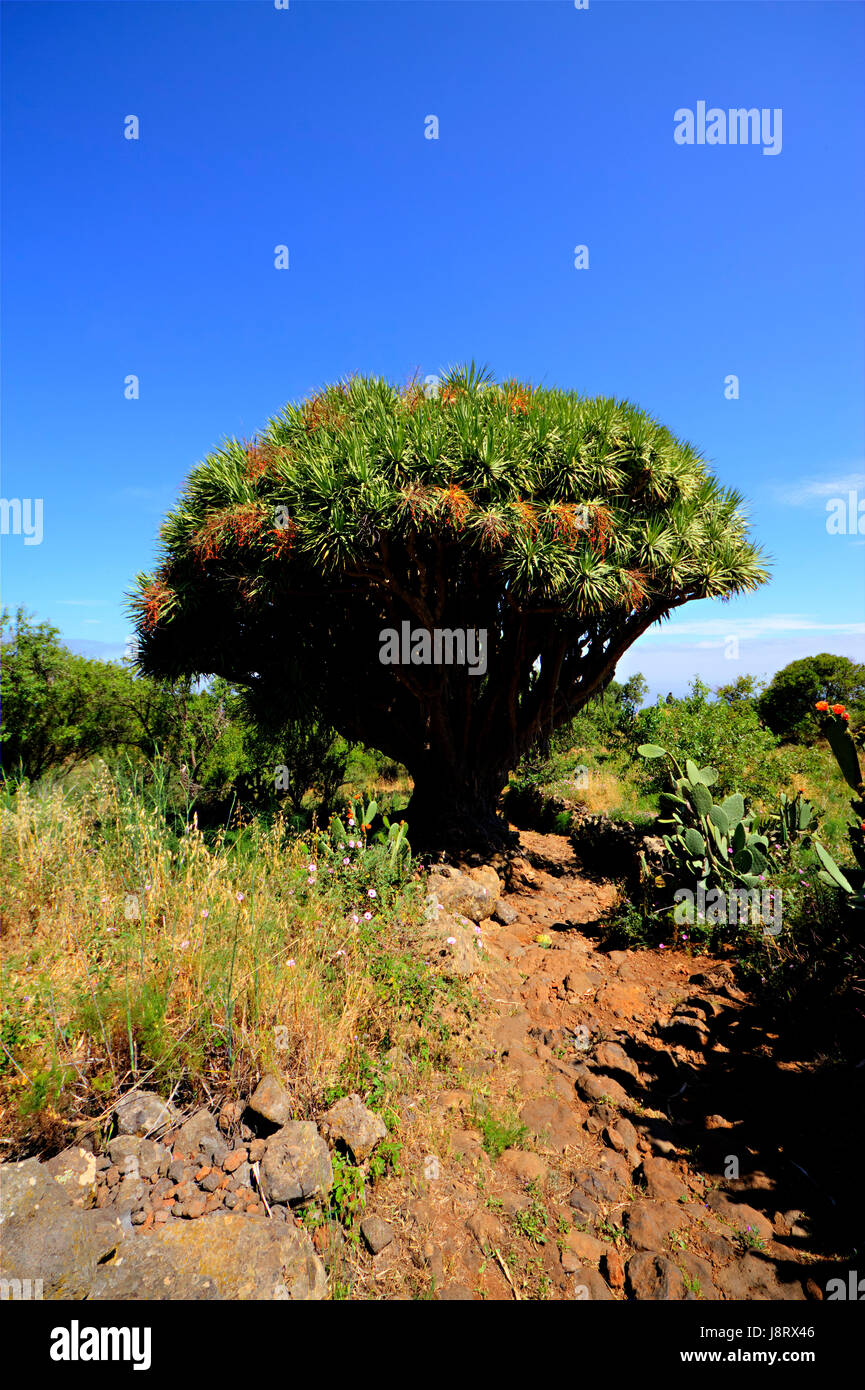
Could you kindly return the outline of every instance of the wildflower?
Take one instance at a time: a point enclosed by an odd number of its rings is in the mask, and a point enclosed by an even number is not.
[[[245,895],[241,892],[236,892],[236,899],[239,903],[243,901]]]
[[[344,949],[339,949],[336,953],[337,957],[346,955]]]
[[[348,844],[350,848],[354,848],[355,844],[354,840],[350,840],[349,839]]]
[[[344,857],[342,861],[344,866],[345,865],[349,865],[350,861],[349,857]]]
[[[307,884],[309,885],[313,885],[315,881],[313,877],[309,876],[307,880]]]
[[[179,943],[179,949],[184,950],[188,948],[189,944],[188,940],[184,940]]]
[[[662,942],[659,947],[660,950],[664,950],[665,948],[665,946]]]
[[[828,703],[825,699],[820,701],[815,704],[815,709],[822,712],[828,710]]]
[[[209,910],[205,908],[201,912],[201,917],[206,919],[209,915]]]
[[[456,945],[456,938],[452,937],[447,937],[447,945]]]
[[[296,962],[295,962],[294,958],[289,958],[286,963],[288,967],[292,968],[295,967]]]
[[[104,896],[99,900],[103,903],[110,901],[108,896]]]
[[[845,710],[841,712],[841,717],[845,722],[849,722],[850,716],[848,712]]]
[[[476,935],[480,936],[481,934],[481,929],[479,925],[475,925],[474,927],[474,931]]]
[[[354,818],[349,816],[348,821],[348,825],[350,826],[354,826],[356,822]]]
[[[371,889],[367,891],[370,898],[377,898],[377,893],[375,889]]]
[[[832,706],[831,708],[831,712],[836,715],[842,715],[845,713],[845,709],[844,705],[839,703]]]
[[[312,863],[308,865],[308,872],[313,875],[317,870],[316,864]]]
[[[359,924],[359,917],[357,914],[353,914],[351,919],[354,924]]]
[[[368,911],[363,914],[366,921],[370,921],[372,918],[372,913]]]

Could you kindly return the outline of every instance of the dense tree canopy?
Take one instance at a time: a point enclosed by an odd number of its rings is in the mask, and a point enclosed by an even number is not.
[[[632,404],[510,382],[499,386],[473,367],[451,372],[430,396],[415,382],[401,389],[379,379],[351,378],[283,411],[251,442],[229,440],[192,471],[181,499],[162,527],[163,553],[155,575],[140,577],[133,601],[143,669],[163,677],[214,672],[248,687],[270,717],[311,703],[345,736],[375,746],[409,767],[416,789],[407,817],[416,839],[496,834],[495,802],[508,772],[540,735],[549,733],[607,685],[623,652],[652,624],[693,598],[728,596],[753,589],[767,577],[761,556],[750,540],[741,497],[714,481],[697,451]],[[459,632],[480,643],[483,663],[425,661],[418,633]],[[383,664],[383,634],[408,624],[414,661]]]

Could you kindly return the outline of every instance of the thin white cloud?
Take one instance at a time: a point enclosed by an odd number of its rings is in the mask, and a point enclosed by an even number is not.
[[[669,639],[678,640],[684,637],[697,637],[722,641],[733,635],[743,640],[767,638],[773,635],[822,632],[849,635],[865,635],[865,622],[823,622],[806,613],[780,613],[754,617],[709,618],[671,622],[653,627],[639,640],[644,643],[649,639]],[[707,641],[701,645],[712,645]]]
[[[790,484],[776,485],[774,490],[777,500],[791,506],[805,506],[824,499],[838,497],[846,499],[849,492],[865,490],[865,471],[852,471],[845,474],[839,474],[828,477],[824,474]]]

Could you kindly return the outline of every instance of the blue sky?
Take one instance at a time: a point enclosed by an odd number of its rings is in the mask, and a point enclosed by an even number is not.
[[[42,543],[4,536],[3,601],[53,621],[75,649],[117,657],[128,633],[123,599],[137,572],[153,567],[159,523],[194,464],[226,435],[251,435],[286,402],[355,370],[402,379],[474,357],[496,374],[634,399],[704,451],[721,480],[748,495],[756,535],[773,557],[773,583],[743,601],[692,604],[631,649],[618,674],[644,670],[653,691],[682,690],[696,671],[715,684],[745,671],[767,674],[796,657],[824,650],[865,657],[865,492],[863,204],[865,9],[857,3],[714,0],[590,0],[586,11],[567,0],[352,3],[187,0],[3,4],[4,256],[3,498],[43,499]],[[782,110],[781,152],[765,155],[762,145],[676,144],[674,112],[707,107]],[[844,498],[847,534],[828,534],[826,504]],[[274,269],[274,247],[288,245],[290,269]],[[864,504],[860,531],[849,513],[849,493]],[[124,139],[125,117],[139,117],[139,140]],[[589,269],[574,269],[576,245],[589,247]],[[139,400],[123,397],[128,375],[139,377]],[[725,399],[727,376],[739,377],[739,399]],[[424,138],[427,116],[438,116],[438,140]]]

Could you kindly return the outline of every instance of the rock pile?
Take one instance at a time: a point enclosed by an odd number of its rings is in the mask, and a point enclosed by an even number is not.
[[[103,1153],[78,1145],[43,1163],[35,1159],[0,1166],[0,1221],[3,1235],[0,1274],[6,1280],[42,1277],[45,1298],[255,1298],[320,1299],[326,1295],[326,1269],[295,1215],[312,1199],[326,1200],[333,1182],[331,1147],[364,1161],[387,1134],[383,1123],[355,1094],[338,1101],[317,1123],[290,1119],[290,1099],[274,1076],[266,1076],[244,1106],[228,1101],[216,1117],[205,1108],[185,1119],[152,1092],[138,1091],[123,1097],[116,1108],[116,1133]],[[369,1217],[364,1237],[371,1250],[387,1244],[385,1224]]]

